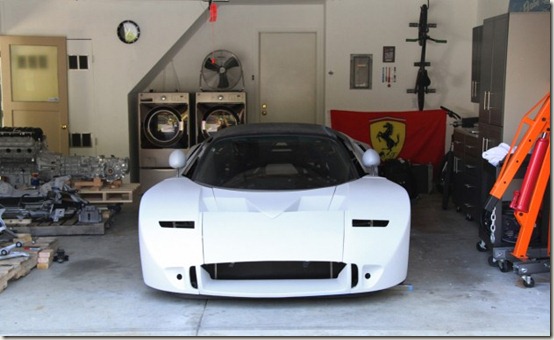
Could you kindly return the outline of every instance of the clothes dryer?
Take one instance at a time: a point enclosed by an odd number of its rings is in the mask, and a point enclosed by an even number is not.
[[[192,144],[193,140],[191,130],[189,93],[159,93],[149,92],[139,94],[139,144],[139,164],[141,188],[144,191],[161,180],[174,175],[175,171],[169,167],[168,160],[170,153],[176,149],[188,149]]]
[[[246,92],[197,92],[195,98],[195,106],[196,110],[195,114],[196,122],[196,143],[201,142],[218,131],[226,127],[246,123]]]

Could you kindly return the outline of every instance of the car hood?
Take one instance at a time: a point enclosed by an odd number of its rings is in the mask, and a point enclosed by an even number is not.
[[[343,250],[344,226],[344,211],[338,208],[341,204],[341,195],[337,193],[337,186],[319,189],[296,191],[279,191],[267,192],[214,189],[203,189],[203,201],[205,205],[202,214],[202,220],[204,255],[204,262],[209,263],[255,261],[341,261]]]
[[[211,188],[197,184],[187,178],[169,178],[155,185],[142,196],[139,217],[141,225],[151,224],[159,230],[159,221],[181,221],[192,222],[193,228],[177,229],[164,228],[163,233],[175,235],[168,242],[180,247],[186,246],[183,240],[190,242],[194,239],[201,243],[201,254],[204,258],[204,263],[216,263],[258,261],[326,261],[339,262],[343,260],[344,240],[352,235],[353,220],[372,220],[387,221],[388,228],[356,228],[356,233],[382,234],[410,222],[410,204],[406,190],[385,178],[374,176],[366,176],[357,180],[334,187],[294,191],[272,191],[268,192]]]
[[[210,205],[208,211],[220,211],[243,212],[261,213],[271,219],[276,218],[282,214],[287,212],[310,211],[324,211],[329,210],[336,191],[336,187],[318,188],[317,189],[293,191],[292,190],[267,192],[263,191],[242,191],[219,189],[215,188],[204,191],[204,203],[208,199],[213,199],[213,205]]]

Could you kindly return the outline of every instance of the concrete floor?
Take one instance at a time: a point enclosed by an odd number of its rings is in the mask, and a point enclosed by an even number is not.
[[[535,288],[525,288],[517,274],[503,272],[487,265],[488,254],[477,252],[475,245],[478,240],[477,225],[466,221],[463,216],[452,209],[442,210],[440,194],[421,195],[413,204],[410,264],[406,285],[362,296],[331,298],[261,300],[239,299],[185,299],[179,296],[154,290],[144,285],[141,274],[137,232],[137,218],[138,202],[124,206],[104,236],[72,236],[58,237],[60,246],[69,256],[69,262],[53,264],[49,270],[34,269],[25,277],[9,282],[8,286],[0,295],[0,335],[9,336],[312,336],[551,336],[551,274],[534,274]]]

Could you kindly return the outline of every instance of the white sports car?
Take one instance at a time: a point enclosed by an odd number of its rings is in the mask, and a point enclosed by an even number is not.
[[[406,278],[408,266],[411,212],[408,194],[401,186],[377,175],[378,153],[342,133],[320,125],[283,123],[237,125],[224,129],[191,149],[187,156],[180,150],[172,152],[169,162],[171,166],[178,169],[176,177],[164,180],[148,190],[141,199],[139,213],[139,234],[142,271],[146,285],[163,291],[204,296],[257,297],[271,298],[355,294],[385,289],[402,283]]]

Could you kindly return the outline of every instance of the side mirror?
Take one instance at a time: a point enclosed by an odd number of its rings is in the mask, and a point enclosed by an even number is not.
[[[364,153],[362,158],[362,162],[365,167],[374,167],[379,165],[380,163],[380,157],[378,153],[373,149],[367,149]]]
[[[169,166],[173,168],[178,170],[184,167],[186,162],[186,155],[184,151],[178,149],[171,152],[171,153],[169,157]]]

